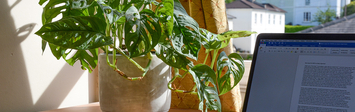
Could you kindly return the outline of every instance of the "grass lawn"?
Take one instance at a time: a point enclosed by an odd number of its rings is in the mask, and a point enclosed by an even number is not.
[[[308,28],[312,27],[314,26],[299,26],[285,25],[285,33],[293,33],[304,30]]]

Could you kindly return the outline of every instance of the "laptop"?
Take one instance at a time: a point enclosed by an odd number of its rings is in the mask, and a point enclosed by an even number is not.
[[[243,112],[355,112],[355,81],[354,77],[355,65],[355,34],[259,34],[257,38],[247,88],[245,99],[243,107]]]

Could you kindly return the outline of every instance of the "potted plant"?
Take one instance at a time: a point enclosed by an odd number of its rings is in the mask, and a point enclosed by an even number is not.
[[[79,61],[82,65],[82,69],[91,71],[97,66],[99,55],[99,48],[105,52],[104,59],[100,61],[108,65],[116,73],[112,76],[121,76],[130,81],[139,80],[143,80],[145,75],[149,70],[153,51],[160,60],[175,70],[174,76],[168,85],[169,89],[175,92],[184,92],[198,95],[200,100],[199,110],[206,110],[208,109],[221,111],[221,104],[218,96],[223,94],[229,91],[235,87],[243,75],[244,69],[243,60],[238,54],[233,53],[228,56],[223,52],[219,54],[218,50],[227,46],[229,42],[230,38],[245,37],[253,33],[246,31],[231,31],[220,34],[213,34],[204,29],[199,28],[197,22],[188,15],[178,0],[163,0],[160,2],[153,0],[51,0],[40,0],[39,4],[44,6],[42,17],[43,26],[35,33],[42,38],[42,51],[48,45],[53,55],[58,59],[63,58],[70,66]],[[171,87],[171,82],[179,77],[183,77],[188,74],[193,76],[196,86],[195,91],[190,91],[178,90]],[[142,72],[142,75],[133,77],[129,76],[116,65],[124,60],[128,60]],[[207,49],[206,53],[212,52],[213,58],[211,65],[202,64],[194,65],[193,61],[197,60],[198,53],[202,46]],[[138,57],[143,57],[148,60],[145,67],[133,60]],[[187,72],[180,75],[179,69]],[[122,56],[119,60],[115,58],[118,54]],[[221,74],[224,68],[227,75]]]

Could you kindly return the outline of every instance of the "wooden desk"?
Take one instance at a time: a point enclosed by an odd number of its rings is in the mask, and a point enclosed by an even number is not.
[[[59,109],[50,110],[46,111],[41,111],[44,112],[103,112],[100,110],[100,106],[98,102],[96,103],[94,103],[83,105],[71,107]],[[187,109],[173,109],[169,110],[169,112],[200,112],[199,110]],[[213,112],[212,110],[211,112]]]

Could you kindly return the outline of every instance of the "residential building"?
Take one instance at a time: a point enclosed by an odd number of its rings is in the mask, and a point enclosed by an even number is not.
[[[270,3],[278,7],[283,9],[288,12],[285,15],[285,22],[286,24],[299,25],[318,25],[318,22],[313,21],[314,16],[318,10],[326,11],[330,6],[330,9],[337,11],[336,12],[337,17],[340,17],[343,12],[342,6],[343,7],[347,4],[349,4],[351,0],[254,0],[261,3]]]
[[[229,30],[233,30],[233,20],[237,18],[231,15],[227,14],[228,24],[228,28]]]
[[[244,30],[257,32],[257,34],[253,34],[249,37],[243,38],[239,38],[233,39],[233,43],[236,47],[242,51],[245,51],[253,54],[255,43],[256,38],[259,33],[284,33],[285,17],[285,13],[286,11],[271,4],[266,3],[262,4],[254,1],[252,0],[238,0],[231,3],[227,4],[226,5],[226,10],[227,14],[236,17],[236,19],[233,19],[233,30],[236,31]]]

